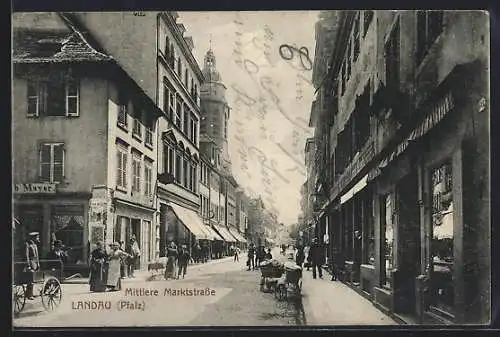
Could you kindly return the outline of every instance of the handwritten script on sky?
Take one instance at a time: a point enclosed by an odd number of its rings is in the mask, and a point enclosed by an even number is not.
[[[306,178],[304,151],[306,138],[312,136],[312,131],[308,126],[311,104],[314,98],[314,89],[311,83],[315,41],[314,27],[318,17],[318,12],[180,12],[180,20],[186,27],[185,35],[193,37],[195,48],[193,52],[201,68],[205,53],[211,46],[216,58],[217,68],[227,89],[226,98],[231,108],[231,116],[229,122],[229,152],[231,157],[233,173],[242,188],[252,197],[261,196],[267,209],[277,214],[280,222],[287,224],[296,223],[300,212],[300,189]]]

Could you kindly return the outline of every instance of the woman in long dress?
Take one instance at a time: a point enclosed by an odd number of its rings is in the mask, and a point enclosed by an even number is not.
[[[171,241],[167,246],[166,257],[167,255],[167,262],[165,270],[165,279],[170,279],[168,278],[176,279],[176,274],[175,276],[177,265],[178,249],[174,241]]]
[[[106,264],[107,256],[106,252],[103,247],[102,242],[97,242],[96,247],[91,253],[90,264],[90,279],[89,277],[90,291],[93,292],[102,292],[106,291]]]
[[[108,257],[108,270],[107,281],[106,285],[110,291],[116,291],[121,290],[121,275],[120,271],[121,261],[124,257],[128,257],[130,255],[125,252],[121,250],[118,242],[114,242],[111,246],[111,251]]]

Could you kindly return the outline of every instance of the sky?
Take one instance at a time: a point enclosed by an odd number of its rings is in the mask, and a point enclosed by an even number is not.
[[[309,117],[315,90],[311,83],[315,43],[314,27],[318,17],[318,12],[297,11],[287,12],[274,11],[270,12],[179,12],[180,17],[177,23],[183,23],[187,29],[183,36],[192,36],[195,46],[193,53],[201,69],[206,51],[211,47],[215,55],[217,68],[227,89],[226,98],[231,109],[229,124],[229,152],[231,157],[233,174],[240,185],[250,197],[261,195],[267,209],[276,213],[279,221],[287,225],[297,222],[300,211],[300,189],[306,178],[304,159],[304,149],[306,138],[312,136],[312,129],[308,128]]]

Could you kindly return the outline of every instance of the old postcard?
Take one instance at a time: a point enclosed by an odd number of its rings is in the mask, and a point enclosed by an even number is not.
[[[491,309],[489,88],[490,44],[489,13],[482,11],[444,11],[334,10],[330,11],[182,12],[14,12],[13,16],[12,140],[13,148],[13,244],[12,315],[14,328],[43,327],[264,326],[423,325],[490,324]]]

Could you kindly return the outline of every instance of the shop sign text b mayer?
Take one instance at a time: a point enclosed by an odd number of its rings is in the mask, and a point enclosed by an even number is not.
[[[22,184],[15,184],[14,187],[14,193],[19,194],[52,194],[56,193],[56,184],[52,183],[24,183]]]

